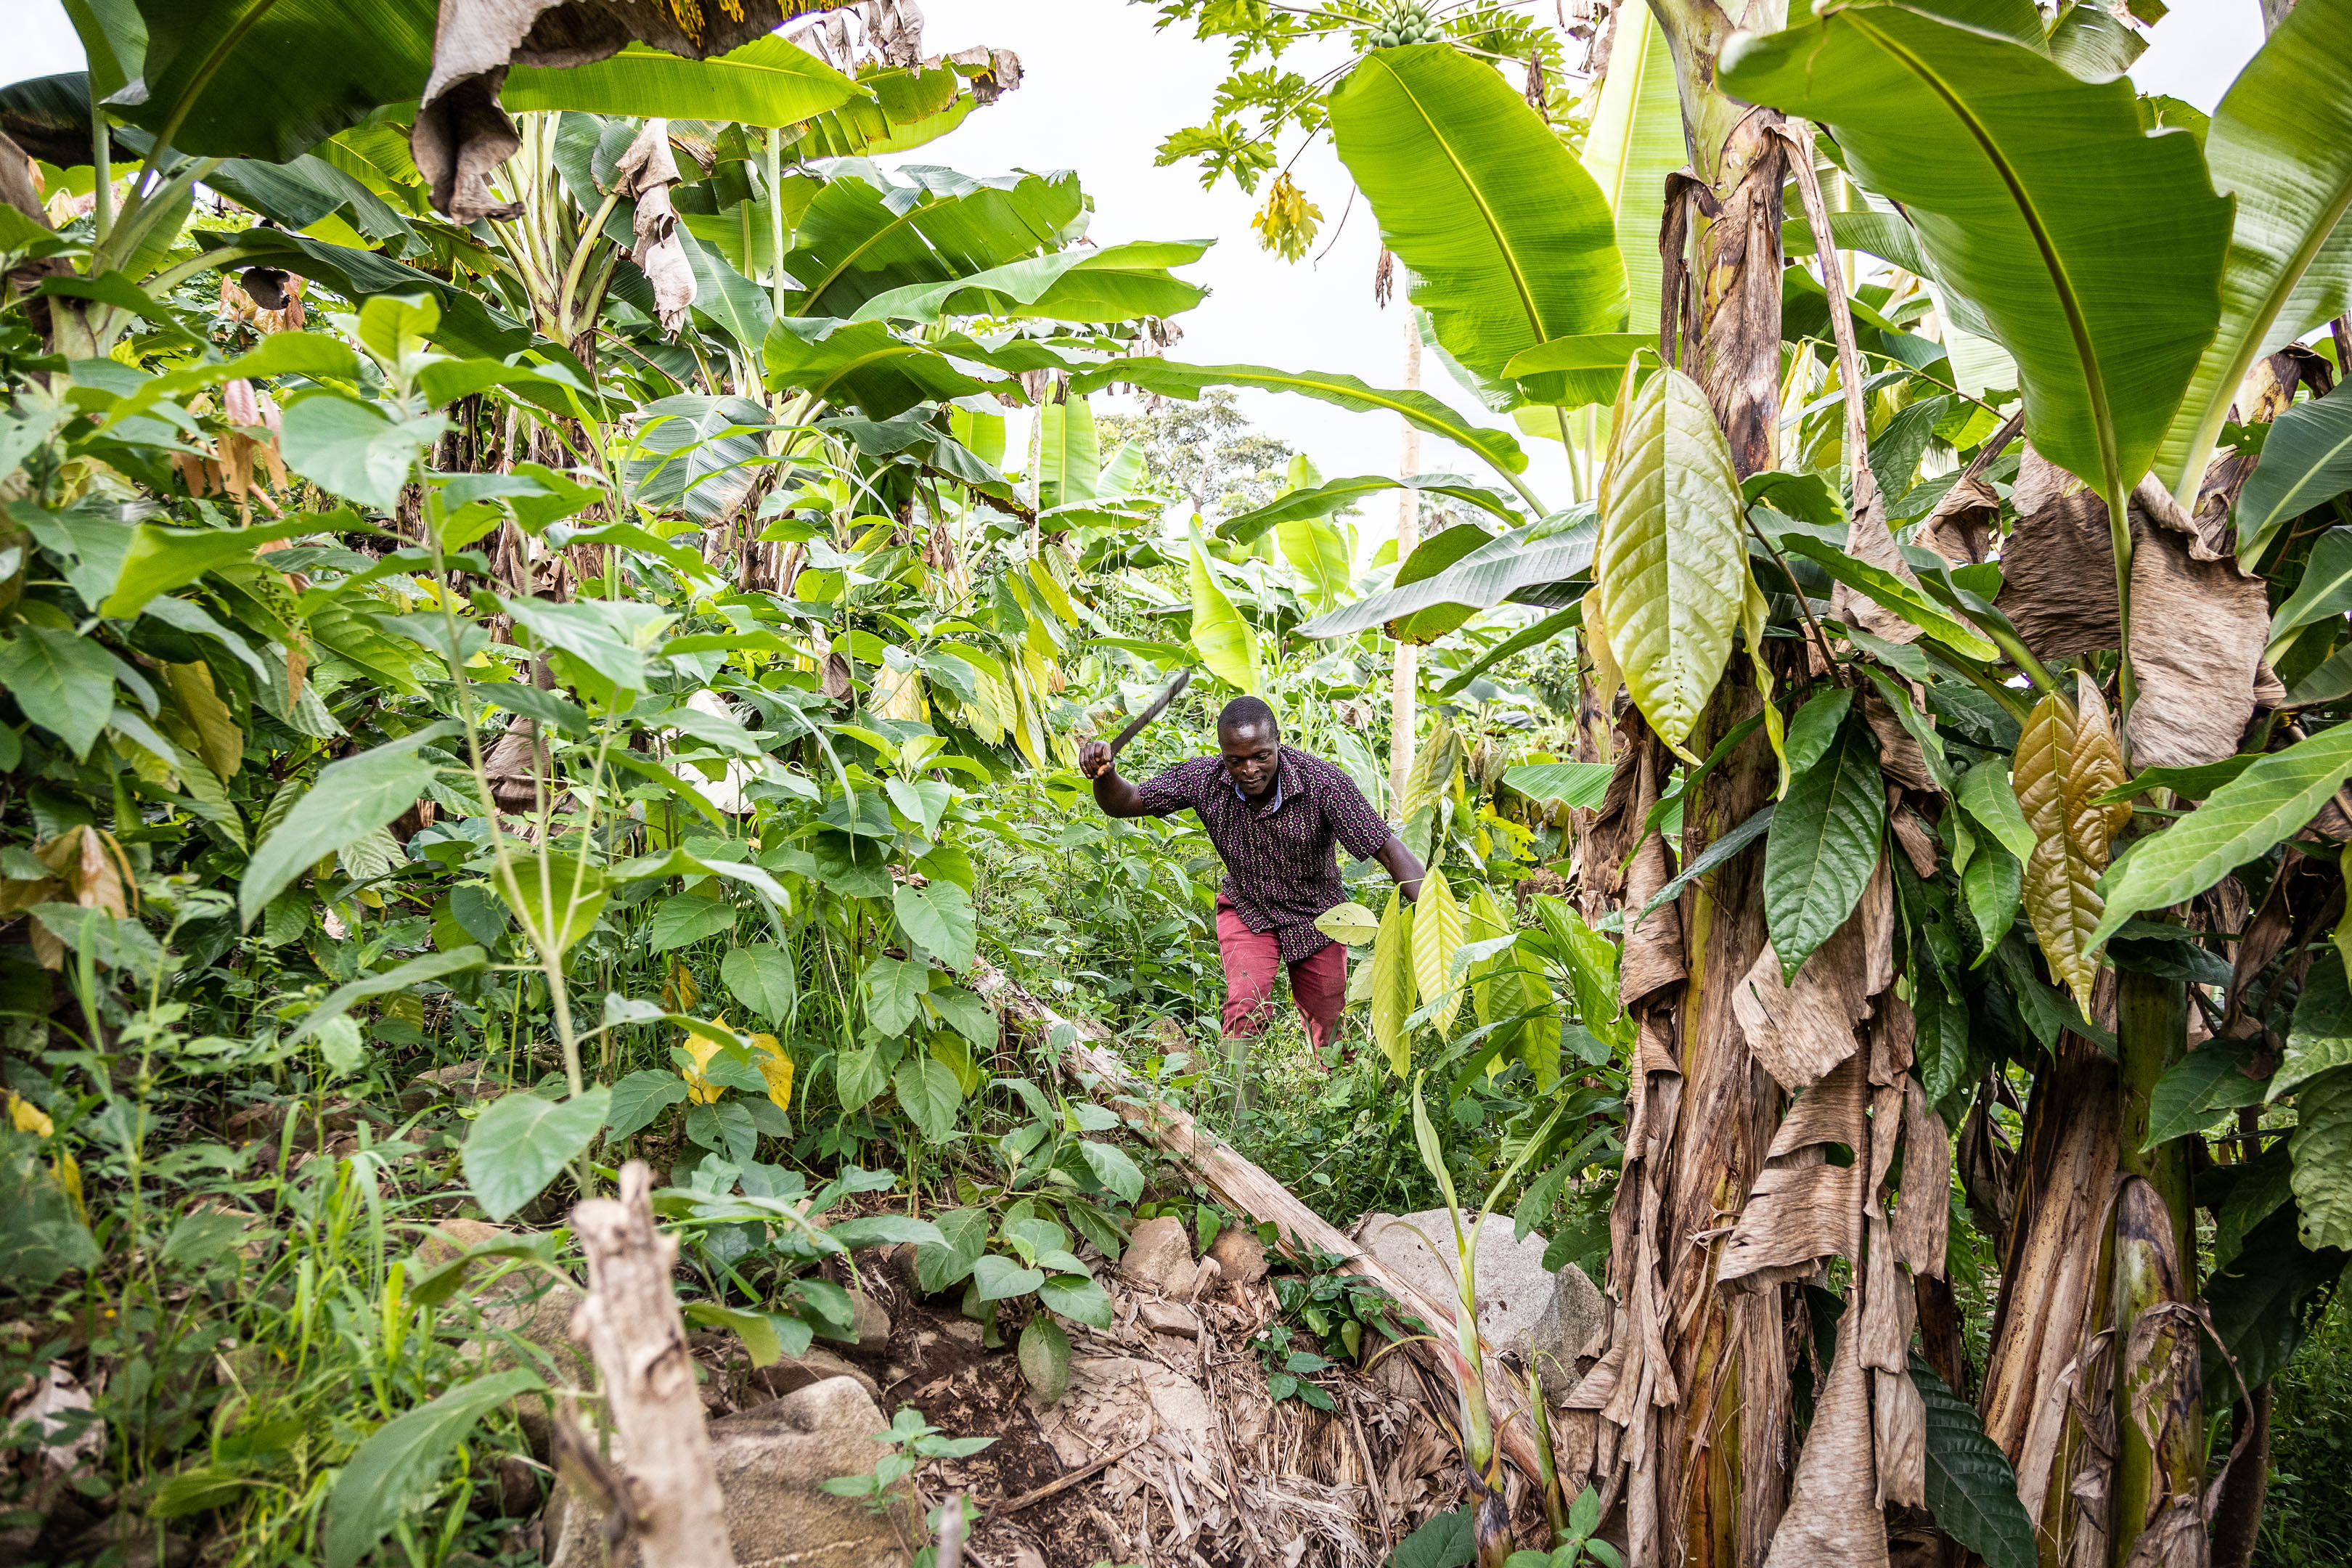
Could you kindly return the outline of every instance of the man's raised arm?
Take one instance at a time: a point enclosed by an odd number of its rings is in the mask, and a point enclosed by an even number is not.
[[[1078,763],[1081,773],[1093,781],[1093,795],[1098,808],[1109,816],[1120,819],[1145,816],[1140,795],[1134,784],[1117,773],[1108,744],[1099,741],[1088,741],[1081,744]]]
[[[1426,868],[1392,832],[1376,855],[1377,861],[1389,872],[1408,902],[1416,902]],[[1097,798],[1100,798],[1100,786],[1098,783]]]

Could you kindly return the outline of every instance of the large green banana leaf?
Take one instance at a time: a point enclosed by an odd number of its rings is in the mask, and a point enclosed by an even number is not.
[[[1410,272],[1412,301],[1427,312],[1435,338],[1475,379],[1490,406],[1506,411],[1527,400],[1504,376],[1504,366],[1522,351],[1556,338],[1616,331],[1624,323],[1626,285],[1613,221],[1603,193],[1552,132],[1494,68],[1443,43],[1376,50],[1360,62],[1330,96],[1329,113],[1337,150],[1378,217],[1383,241]]]
[[[1974,305],[2019,367],[2030,438],[2048,458],[2109,494],[2120,494],[2144,474],[2219,318],[2221,269],[2230,226],[2229,203],[2213,194],[2194,141],[2185,134],[2144,135],[2128,83],[2086,84],[2032,50],[1897,5],[1851,5],[1774,36],[1733,39],[1723,53],[1719,79],[1729,93],[1829,124],[1857,178],[1907,210],[1937,280]]]
[[[1628,285],[1627,330],[1655,342],[1661,315],[1659,237],[1665,177],[1688,163],[1676,78],[1667,37],[1645,5],[1626,5],[1617,13],[1610,66],[1584,145],[1581,163],[1600,186],[1614,216],[1615,234]],[[1614,395],[1614,380],[1596,396],[1604,401]]]
[[[779,35],[768,35],[724,54],[699,62],[634,44],[606,60],[562,69],[515,68],[507,79],[499,98],[509,110],[576,110],[636,118],[660,117],[737,121],[752,126],[789,127],[858,100],[872,101],[872,92]]]
[[[1320,639],[1348,636],[1375,626],[1414,616],[1442,605],[1462,606],[1462,613],[1442,629],[1448,630],[1475,612],[1525,595],[1535,586],[1589,578],[1598,530],[1589,503],[1536,523],[1507,531],[1431,574],[1409,581],[1401,570],[1397,585],[1300,626],[1301,635]],[[1434,640],[1433,636],[1407,639],[1418,641]]]
[[[1085,199],[1075,173],[1023,174],[978,180],[937,167],[905,169],[913,185],[901,184],[867,162],[835,163],[799,219],[784,268],[803,291],[786,304],[795,314],[848,316],[875,295],[887,290],[966,278],[1035,253],[1084,222]]]
[[[354,303],[384,294],[429,294],[440,306],[440,319],[431,336],[433,342],[463,355],[501,358],[531,344],[532,331],[484,303],[479,297],[422,270],[404,266],[375,252],[337,245],[280,229],[257,227],[232,236],[205,233],[196,237],[198,245],[208,249],[234,248],[240,265],[270,265],[319,279]]]
[[[852,320],[929,322],[950,313],[1095,322],[1126,321],[1143,316],[1171,316],[1200,303],[1207,289],[1174,278],[1167,268],[1197,261],[1211,242],[1138,241],[1095,249],[1073,248],[1015,261],[967,277],[939,283],[910,285],[877,294],[855,311]]]
[[[1070,392],[1077,395],[1114,384],[1126,384],[1159,395],[1194,400],[1210,386],[1229,385],[1301,395],[1355,412],[1392,412],[1424,432],[1450,439],[1475,453],[1505,475],[1532,507],[1538,505],[1517,479],[1528,461],[1515,437],[1507,432],[1472,425],[1453,409],[1422,390],[1376,390],[1356,377],[1338,373],[1292,372],[1255,365],[1198,365],[1180,363],[1154,356],[1140,356],[1109,363],[1071,378]]]
[[[1503,497],[1460,476],[1424,472],[1402,480],[1386,476],[1355,476],[1291,491],[1265,505],[1226,520],[1214,530],[1219,539],[1236,543],[1252,543],[1269,531],[1299,520],[1325,517],[1351,507],[1380,490],[1402,488],[1458,499],[1486,510],[1515,526],[1522,521]]]
[[[830,405],[854,405],[872,419],[887,420],[925,401],[946,401],[991,389],[990,385],[962,374],[947,357],[923,344],[898,339],[881,323],[786,317],[774,321],[764,345],[768,385],[775,389],[789,387],[810,391]]]
[[[2223,275],[2221,328],[2200,359],[2187,395],[2164,437],[2156,465],[2158,477],[2186,504],[2192,501],[2239,385],[2254,362],[2352,306],[2352,226],[2341,222],[2352,202],[2352,0],[2302,0],[2241,73],[2212,116],[2205,140],[2206,160],[2217,189],[2236,198],[2236,216]]]

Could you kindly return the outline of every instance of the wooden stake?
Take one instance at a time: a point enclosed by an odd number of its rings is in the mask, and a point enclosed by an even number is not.
[[[591,1199],[575,1205],[571,1220],[587,1262],[591,1290],[573,1314],[571,1331],[593,1354],[623,1448],[623,1464],[643,1562],[662,1568],[736,1568],[700,1397],[670,1279],[678,1254],[676,1242],[655,1230],[649,1199],[652,1175],[645,1163],[632,1160],[621,1171],[618,1199]]]

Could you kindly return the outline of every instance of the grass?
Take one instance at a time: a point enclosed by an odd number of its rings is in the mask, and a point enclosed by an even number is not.
[[[2352,1563],[2352,1309],[2338,1291],[2296,1358],[2273,1381],[2270,1486],[2255,1563],[2263,1568],[2305,1568]]]

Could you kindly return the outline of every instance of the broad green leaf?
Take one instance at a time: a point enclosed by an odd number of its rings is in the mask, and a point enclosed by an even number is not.
[[[2247,1078],[2243,1070],[2254,1058],[2252,1041],[2209,1039],[2169,1068],[2159,1078],[2150,1096],[2150,1124],[2142,1147],[2151,1149],[2174,1139],[2202,1131],[2220,1117],[2239,1107],[2263,1103],[2266,1083]]]
[[[11,638],[0,639],[0,684],[16,701],[26,720],[60,738],[77,759],[85,758],[114,710],[115,660],[100,643],[62,629],[23,623]]]
[[[2199,807],[2158,834],[2138,842],[2101,884],[2106,910],[2091,939],[2095,947],[2137,914],[2179,903],[2213,886],[2239,866],[2260,856],[2309,822],[2352,773],[2352,725],[2338,725],[2258,760],[2231,783],[2221,785]]]
[[[364,502],[379,510],[393,510],[417,459],[446,426],[439,415],[389,417],[374,405],[357,402],[338,393],[320,391],[292,401],[282,414],[281,448],[288,467],[333,494]]]
[[[2000,657],[2000,649],[1959,616],[1941,606],[1887,571],[1860,560],[1807,533],[1791,531],[1781,533],[1780,542],[1785,551],[1812,561],[1837,581],[1872,599],[1876,604],[1953,649],[1979,661],[1996,662]]]
[[[1860,717],[1848,717],[1835,741],[1811,767],[1793,779],[1786,799],[1776,808],[1767,837],[1763,885],[1767,930],[1786,979],[1791,981],[1807,958],[1847,920],[1874,871],[1885,826],[1885,796],[1874,736]]]
[[[1084,224],[1087,200],[1073,172],[1045,175],[1023,173],[976,179],[940,167],[906,166],[894,172],[907,185],[871,163],[835,164],[792,230],[783,268],[803,291],[786,301],[789,315],[847,318],[866,300],[887,289],[971,275],[1013,260]],[[992,465],[1002,458],[999,452],[981,454]]]
[[[1582,579],[1592,571],[1596,531],[1588,509],[1577,508],[1489,539],[1444,563],[1432,561],[1416,572],[1414,566],[1437,540],[1426,541],[1399,573],[1395,586],[1299,626],[1302,636],[1335,638],[1387,622],[1391,635],[1418,644],[1433,641],[1468,618],[1468,612],[1487,608],[1512,598],[1555,604],[1557,599],[1538,596],[1538,590]],[[1446,605],[1466,607],[1449,615],[1429,614]]]
[[[531,943],[560,957],[592,930],[611,895],[612,881],[604,870],[583,858],[577,859],[560,848],[513,861],[514,877],[522,899],[519,907],[509,904]],[[503,877],[494,884],[502,896],[509,896]]]
[[[927,1294],[936,1294],[967,1277],[985,1249],[991,1224],[987,1210],[963,1207],[935,1214],[933,1222],[942,1239],[936,1245],[918,1245],[916,1258],[918,1288]]]
[[[1041,506],[1055,506],[1096,499],[1100,468],[1098,441],[1091,410],[1085,397],[1073,397],[1060,403],[1048,403],[1037,412],[1040,422],[1038,481]]]
[[[1612,214],[1602,191],[1544,121],[1491,67],[1444,42],[1369,52],[1328,96],[1328,114],[1336,148],[1376,216],[1383,242],[1407,270],[1412,304],[1424,310],[1435,338],[1478,384],[1491,407],[1508,409],[1525,400],[1505,378],[1504,366],[1524,351],[1554,339],[1619,331],[1624,324],[1626,283]]]
[[[1314,922],[1318,930],[1327,936],[1348,946],[1360,946],[1374,941],[1380,926],[1380,918],[1362,905],[1350,901],[1339,904],[1319,915]]]
[[[985,1254],[976,1259],[971,1269],[975,1298],[982,1302],[1009,1299],[1034,1292],[1046,1281],[1044,1270],[1022,1267],[1016,1260],[996,1254]]]
[[[1284,555],[1302,580],[1308,603],[1318,609],[1335,606],[1346,595],[1352,580],[1349,537],[1325,516],[1305,516],[1282,522],[1276,528],[1277,541]]]
[[[1976,922],[1982,940],[1975,963],[1981,963],[2011,928],[2022,907],[2024,865],[2000,838],[1979,840],[1977,849],[1961,874],[1962,888],[1971,919]]]
[[[785,1354],[785,1346],[778,1330],[778,1316],[761,1311],[730,1307],[703,1300],[683,1303],[680,1308],[686,1320],[698,1325],[730,1330],[741,1340],[754,1368],[774,1365]]]
[[[775,321],[763,349],[767,384],[772,389],[802,388],[832,404],[852,404],[871,419],[887,421],[925,402],[947,401],[990,390],[987,384],[971,377],[939,351],[898,336],[881,321],[845,322],[828,318],[783,318]]]
[[[2030,857],[2034,841],[2033,829],[2027,822],[2010,778],[2009,770],[1999,758],[1991,758],[1972,766],[1961,783],[1958,800],[1969,815],[2021,863]]]
[[[1048,1407],[1057,1404],[1068,1388],[1072,1348],[1067,1335],[1048,1313],[1034,1315],[1024,1327],[1018,1342],[1017,1358],[1022,1373],[1040,1405]]]
[[[1927,1502],[1938,1528],[1992,1568],[2035,1568],[2040,1560],[2033,1524],[2019,1498],[2015,1473],[2000,1447],[1987,1436],[1975,1409],[1954,1394],[1924,1359],[1913,1353],[1909,1373],[1926,1405]]]
[[[2340,221],[2352,205],[2352,5],[2345,0],[2308,0],[2283,16],[2217,106],[2204,137],[2203,156],[2216,191],[2234,200],[2234,221],[2222,275],[2220,330],[2203,349],[2187,395],[2171,419],[2157,458],[2157,475],[2187,505],[2194,502],[2210,456],[2245,376],[2257,358],[2276,351],[2352,306],[2352,231]],[[2256,535],[2245,520],[2254,515],[2242,497],[2239,511],[2241,545]]]
[[[992,1051],[999,1040],[1000,1024],[996,1011],[982,997],[961,987],[949,986],[925,993],[924,1003],[977,1051]]]
[[[1742,520],[1745,508],[1727,443],[1702,391],[1680,373],[1666,369],[1620,402],[1609,462],[1601,488],[1601,531],[1593,568],[1608,645],[1633,698],[1661,739],[1679,752],[1724,672],[1749,581]]]
[[[545,1387],[536,1371],[519,1367],[461,1384],[386,1423],[362,1442],[342,1467],[328,1500],[321,1542],[328,1568],[352,1568],[371,1553],[403,1518],[410,1516],[438,1475],[444,1462],[485,1415],[517,1398]]]
[[[1485,510],[1510,525],[1522,521],[1503,498],[1459,475],[1425,473],[1401,479],[1386,476],[1357,476],[1294,489],[1264,505],[1221,521],[1214,531],[1218,538],[1239,543],[1253,542],[1266,531],[1297,521],[1325,517],[1359,506],[1376,492],[1401,488],[1424,494],[1442,495]]]
[[[1506,786],[1535,801],[1559,801],[1574,807],[1595,808],[1602,802],[1613,767],[1606,763],[1524,763],[1504,771],[1501,782]]]
[[[592,601],[563,603],[542,599],[501,597],[498,603],[542,647],[569,655],[616,688],[634,691],[646,689],[646,669],[643,649],[633,640],[633,623],[609,604]]]
[[[650,1125],[664,1109],[686,1100],[689,1088],[678,1073],[660,1068],[646,1068],[625,1076],[613,1085],[605,1134],[609,1143],[616,1143]]]
[[[731,948],[721,961],[720,978],[732,995],[755,1015],[778,1026],[785,1026],[795,1015],[798,1003],[798,979],[791,951],[772,943],[757,943]]]
[[[176,528],[145,523],[138,524],[115,585],[100,608],[105,616],[127,619],[136,616],[157,596],[194,582],[207,572],[248,558],[257,546],[295,536],[357,524],[358,519],[348,511],[324,514],[306,513],[271,522],[234,530]],[[309,334],[275,334],[269,342]]]
[[[929,986],[929,973],[926,966],[917,963],[894,959],[884,955],[870,959],[863,977],[867,998],[867,1017],[877,1030],[886,1036],[903,1035],[921,1015],[921,999]]]
[[[2018,363],[2029,439],[2044,456],[2111,496],[2121,496],[2146,470],[2220,318],[2219,284],[2231,223],[2228,201],[2213,194],[2194,140],[2182,134],[2145,135],[2129,82],[2084,83],[2031,48],[1893,4],[1841,7],[1772,36],[1733,37],[1721,52],[1718,81],[1729,94],[1827,124],[1849,169],[1873,193],[1900,205],[1918,231],[1922,252],[1959,327],[1993,338]]]
[[[1078,1152],[1097,1182],[1130,1206],[1140,1200],[1143,1185],[1143,1174],[1127,1154],[1116,1146],[1091,1140],[1080,1140],[1077,1143]]]
[[[1453,959],[1463,940],[1463,913],[1441,870],[1432,866],[1426,873],[1413,908],[1411,938],[1412,968],[1416,989],[1424,1002],[1443,1002],[1432,1022],[1442,1036],[1447,1034],[1461,1005],[1460,992],[1452,976]]]
[[[893,890],[893,905],[901,928],[928,952],[948,965],[951,971],[961,972],[972,963],[977,939],[977,924],[970,896],[962,887],[941,879],[934,879],[922,888],[899,883]]]
[[[1049,1278],[1036,1289],[1040,1302],[1055,1313],[1098,1329],[1109,1329],[1114,1320],[1113,1305],[1103,1287],[1087,1275],[1057,1274]]]
[[[2347,1264],[2344,1252],[2334,1247],[2310,1248],[2301,1239],[2296,1212],[2283,1205],[2249,1228],[2235,1261],[2204,1282],[2204,1302],[2234,1369],[2208,1345],[2205,1353],[2206,1387],[2233,1389],[2240,1374],[2251,1388],[2259,1387],[2292,1361],[2303,1344],[2315,1316],[2313,1310],[2340,1280]],[[2251,1171],[2239,1185],[2260,1180],[2262,1173]]]
[[[1212,673],[1243,692],[1255,693],[1259,683],[1256,637],[1223,593],[1210,564],[1203,542],[1196,526],[1192,534],[1189,560],[1192,614],[1190,641]]]
[[[289,1047],[347,1013],[352,1006],[373,997],[407,992],[417,985],[452,973],[471,972],[487,966],[488,957],[479,946],[462,946],[451,951],[428,953],[381,973],[364,975],[339,986],[287,1037],[284,1044]]]
[[[2284,1056],[2266,1087],[2266,1099],[2273,1100],[2307,1081],[2339,1067],[2352,1065],[2352,994],[2347,994],[2342,955],[2331,951],[2323,952],[2312,964],[2293,1014]]]
[[[1786,763],[1792,777],[1807,772],[1837,742],[1854,695],[1852,688],[1832,686],[1809,698],[1790,721],[1783,748]]]
[[[1402,1077],[1410,1061],[1410,1042],[1402,1026],[1414,1008],[1415,984],[1411,932],[1414,907],[1404,903],[1401,892],[1392,893],[1374,940],[1370,967],[1369,1020],[1375,1040],[1397,1075]]]
[[[909,1244],[919,1247],[945,1245],[946,1238],[933,1223],[887,1212],[843,1220],[827,1227],[827,1235],[849,1249]]]
[[[2273,615],[2268,658],[2274,662],[2290,633],[2315,621],[2342,617],[2352,606],[2352,528],[2336,527],[2325,531],[2315,543],[2294,592]],[[2347,426],[2347,452],[2352,452],[2352,426]],[[2278,432],[2274,422],[2272,434]]]
[[[1516,475],[1526,469],[1528,458],[1512,434],[1471,424],[1444,403],[1418,389],[1392,391],[1375,389],[1350,374],[1319,372],[1292,372],[1255,365],[1191,365],[1150,355],[1111,362],[1071,377],[1070,391],[1077,395],[1114,384],[1130,385],[1146,394],[1194,401],[1209,387],[1223,385],[1298,394],[1352,412],[1391,412],[1423,431],[1455,442],[1486,460],[1505,475]]]
[[[1199,261],[1207,242],[1135,241],[1096,248],[1076,247],[1017,260],[947,282],[912,285],[878,293],[860,305],[852,320],[860,322],[893,321],[927,324],[947,315],[1012,317],[1081,322],[1116,322],[1147,315],[1168,316],[1191,309],[1205,298],[1205,289],[1175,278],[1168,269]],[[1068,391],[1074,396],[1084,392],[1074,380]]]
[[[887,1083],[888,1064],[879,1047],[868,1047],[842,1050],[835,1058],[835,1082],[837,1098],[845,1113],[854,1113],[870,1103]]]
[[[444,721],[326,766],[307,792],[261,840],[247,866],[239,888],[240,921],[248,925],[266,905],[299,876],[324,858],[383,826],[415,805],[436,777],[436,765],[415,755],[418,748],[457,727],[453,721]]]
[[[1476,1543],[1474,1505],[1466,1502],[1459,1508],[1437,1514],[1401,1541],[1390,1559],[1390,1568],[1465,1568],[1475,1560]]]
[[[732,931],[738,915],[735,908],[723,898],[702,892],[686,892],[666,899],[656,910],[648,928],[649,951],[660,952]]]
[[[2352,1248],[2352,1072],[2338,1069],[2308,1081],[2296,1094],[2297,1124],[2288,1142],[2292,1163],[2292,1185],[2297,1203],[2301,1237],[2306,1247]]]
[[[1525,351],[1509,361],[1505,373],[1533,404],[1574,409],[1609,402],[1623,382],[1630,365],[1639,381],[1655,366],[1656,333],[1609,332],[1555,339]],[[1530,416],[1524,411],[1518,416],[1524,421]]]
[[[961,1088],[952,1069],[927,1055],[910,1057],[900,1064],[893,1077],[893,1087],[902,1110],[929,1142],[942,1142],[954,1131],[957,1113],[961,1104]]]
[[[857,84],[779,33],[757,37],[730,52],[697,61],[640,44],[630,44],[608,58],[561,68],[517,66],[509,72],[499,99],[508,111],[571,110],[625,117],[734,121],[749,126],[789,128],[869,95]]]
[[[2280,531],[2303,513],[2317,509],[2352,487],[2352,399],[2330,396],[2295,404],[2270,425],[2255,468],[2241,492],[2235,510],[2239,559],[2252,570]],[[2273,621],[2273,638],[2326,612],[2315,612],[2289,624],[2286,610],[2310,607],[2301,589]],[[2320,567],[2319,559],[2326,540],[2347,531],[2332,528],[2314,548],[2311,567],[2324,572],[2314,591],[2315,595],[2337,587],[2336,574]]]
[[[583,1152],[604,1125],[613,1092],[601,1084],[561,1102],[520,1090],[498,1099],[477,1119],[467,1135],[461,1160],[466,1179],[485,1213],[494,1221],[504,1220],[537,1197],[567,1163]]]
[[[1654,347],[1661,311],[1661,265],[1658,242],[1667,177],[1688,164],[1679,91],[1668,34],[1644,8],[1628,7],[1617,15],[1609,66],[1582,148],[1582,164],[1600,187],[1612,213],[1628,286],[1627,326]],[[1594,401],[1605,401],[1614,395],[1614,376],[1610,387],[1600,391]]]

